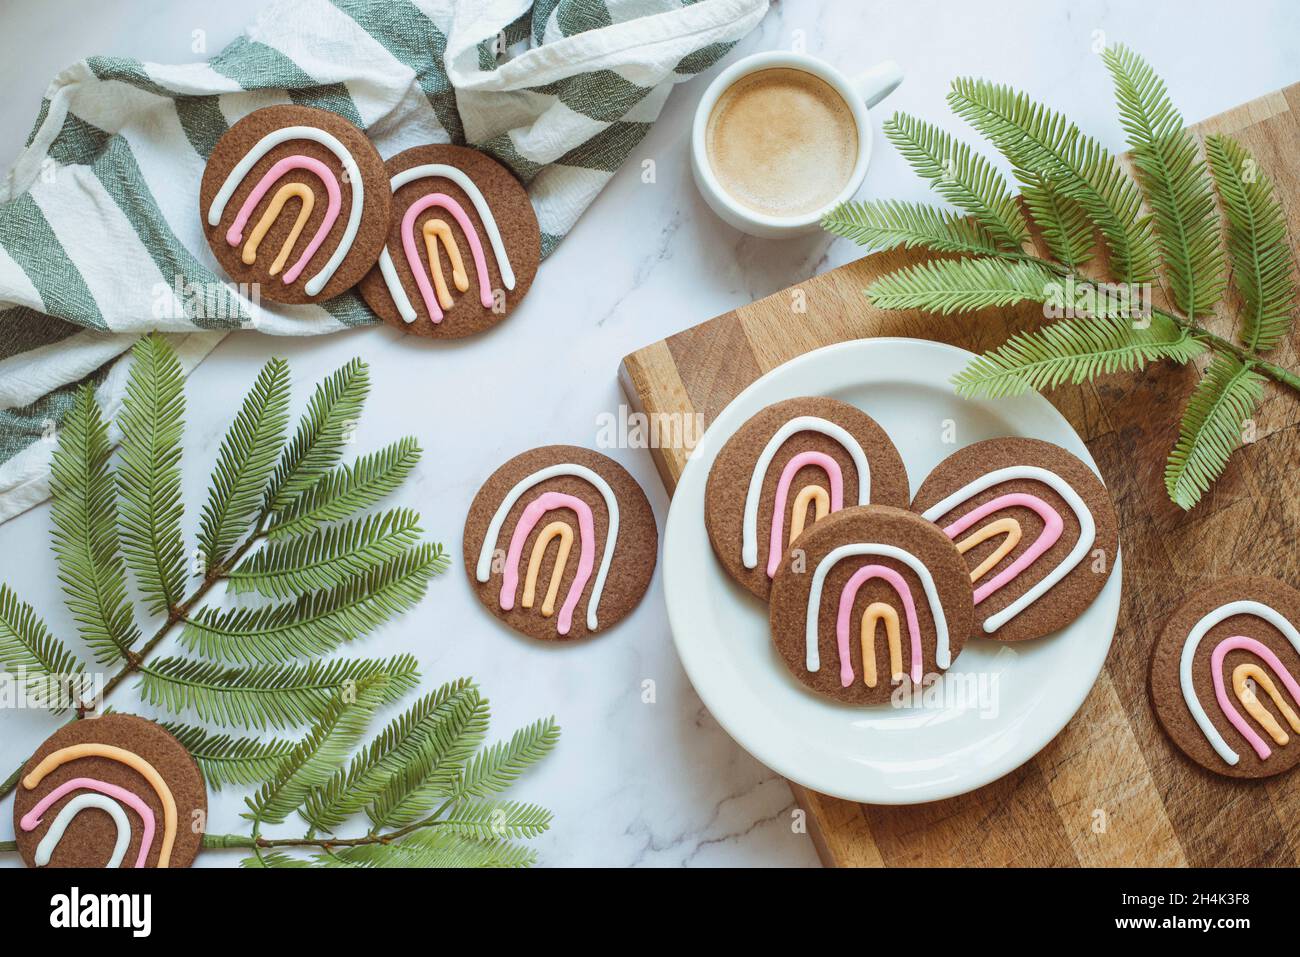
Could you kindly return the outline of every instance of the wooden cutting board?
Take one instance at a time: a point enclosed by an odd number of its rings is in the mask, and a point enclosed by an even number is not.
[[[1124,553],[1122,606],[1113,648],[1093,690],[1074,719],[1039,755],[1006,777],[972,793],[941,802],[907,807],[870,806],[832,798],[791,784],[822,859],[828,866],[1300,865],[1300,771],[1262,782],[1236,782],[1208,773],[1184,758],[1159,729],[1147,697],[1149,655],[1164,619],[1190,591],[1221,574],[1268,574],[1300,586],[1297,543],[1300,398],[1271,384],[1257,418],[1255,440],[1234,454],[1226,474],[1195,509],[1186,514],[1167,501],[1162,480],[1165,457],[1176,436],[1179,415],[1197,376],[1192,370],[1161,365],[1140,374],[1117,374],[1084,386],[1059,388],[1047,395],[1086,441],[1116,502]],[[619,379],[636,411],[704,415],[706,424],[751,381],[796,355],[832,343],[860,337],[907,336],[935,339],[978,351],[1002,342],[1010,332],[1042,317],[1040,307],[946,318],[871,308],[862,291],[877,276],[920,259],[920,254],[891,252],[866,257],[648,346],[624,358]],[[1275,182],[1286,209],[1291,237],[1300,235],[1300,83],[1208,119],[1193,129],[1199,134],[1227,132],[1244,143]],[[686,462],[684,449],[655,449],[656,464],[670,495]],[[1294,369],[1300,335],[1293,335],[1271,358]],[[1208,326],[1230,336],[1232,321],[1224,313]]]

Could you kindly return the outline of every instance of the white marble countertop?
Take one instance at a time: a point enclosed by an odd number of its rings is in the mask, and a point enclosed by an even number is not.
[[[657,160],[657,184],[642,184],[638,162],[628,162],[542,269],[527,304],[498,334],[434,349],[382,327],[304,340],[271,341],[250,332],[230,335],[191,377],[185,464],[187,527],[193,529],[219,439],[258,366],[271,351],[290,359],[299,408],[316,380],[358,353],[372,365],[372,393],[356,439],[362,453],[404,434],[418,435],[426,455],[399,502],[420,509],[430,533],[450,547],[454,563],[419,608],[365,641],[358,654],[415,653],[428,686],[459,675],[474,675],[492,701],[495,736],[551,712],[565,729],[559,748],[510,793],[552,808],[556,825],[536,844],[547,865],[816,865],[811,841],[793,828],[788,786],[738,747],[716,724],[691,689],[672,648],[658,579],[640,609],[609,635],[577,647],[551,647],[519,638],[486,616],[468,588],[458,557],[464,513],[480,482],[506,458],[541,443],[596,444],[597,417],[625,401],[614,377],[623,354],[856,257],[855,246],[821,236],[778,243],[747,238],[718,222],[693,190],[687,157],[689,119],[708,77],[676,88],[660,120],[633,156]],[[943,103],[949,80],[972,73],[1016,85],[1060,108],[1111,147],[1123,144],[1107,74],[1093,50],[1099,42],[1123,41],[1147,56],[1190,122],[1295,81],[1300,60],[1300,7],[1285,0],[1221,2],[922,2],[918,0],[778,0],[761,27],[727,57],[797,44],[853,72],[888,56],[900,61],[908,78],[874,117],[898,107],[959,129]],[[127,55],[160,62],[188,62],[192,30],[202,27],[216,52],[251,22],[260,0],[228,0],[218,5],[156,0],[7,0],[0,15],[0,160],[7,163],[27,136],[44,86],[59,69],[91,53]],[[62,634],[71,634],[48,545],[49,509],[44,505],[0,527],[0,574]],[[921,199],[926,191],[887,144],[880,140],[862,194]],[[0,762],[6,772],[55,726],[43,715],[21,712],[4,715]],[[646,487],[662,527],[668,501],[646,452],[610,450]],[[210,831],[239,830],[239,796],[225,791],[214,800]],[[233,864],[237,856],[206,852],[201,864]],[[644,680],[655,681],[656,702],[642,703]]]

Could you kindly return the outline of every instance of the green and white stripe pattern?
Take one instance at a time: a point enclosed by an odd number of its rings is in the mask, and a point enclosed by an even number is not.
[[[511,168],[527,186],[541,225],[544,256],[553,250],[655,121],[672,86],[713,64],[763,17],[766,0],[275,0],[246,34],[209,61],[167,66],[116,57],[92,57],[60,73],[48,88],[27,147],[0,184],[0,522],[46,498],[52,438],[80,383],[92,382],[109,414],[115,413],[126,378],[127,353],[138,335],[157,329],[170,334],[188,373],[229,329],[248,328],[279,335],[312,335],[377,321],[354,292],[320,305],[287,306],[254,301],[223,279],[202,233],[196,195],[207,155],[229,126],[256,108],[283,103],[309,104],[334,111],[366,130],[383,157],[429,142],[468,143],[484,150]]]

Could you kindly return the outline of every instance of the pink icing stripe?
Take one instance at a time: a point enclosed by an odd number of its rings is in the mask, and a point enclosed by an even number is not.
[[[1043,519],[1045,526],[1037,539],[1003,571],[976,589],[973,602],[977,605],[1014,579],[1054,545],[1062,534],[1063,521],[1060,515],[1049,505],[1038,497],[1022,493],[1010,493],[994,499],[975,509],[944,528],[945,534],[952,540],[983,518],[1004,508],[1019,506],[1030,508]]]
[[[786,465],[777,484],[770,541],[767,574],[769,578],[774,578],[783,554],[784,516],[789,489],[795,476],[800,469],[808,465],[820,466],[827,474],[830,484],[830,512],[837,512],[843,508],[843,477],[838,463],[830,456],[817,451],[805,451],[794,456]]]
[[[58,786],[38,802],[19,822],[23,831],[32,831],[41,824],[41,817],[48,808],[66,794],[75,790],[90,790],[97,791],[128,805],[140,816],[143,824],[141,843],[135,867],[140,868],[145,867],[155,829],[155,819],[152,809],[137,795],[119,786],[95,779],[85,778],[74,778]]]
[[[431,206],[446,209],[459,225],[469,244],[479,280],[481,303],[486,308],[491,308],[493,304],[483,247],[470,221],[461,206],[453,199],[445,194],[435,193],[421,197],[408,208],[402,220],[401,233],[404,251],[415,278],[426,308],[433,323],[441,323],[444,314],[438,304],[416,245],[413,228],[416,217]]]
[[[857,594],[864,583],[875,578],[881,578],[892,586],[903,602],[910,640],[910,669],[912,682],[919,685],[922,679],[922,655],[919,624],[915,605],[911,591],[903,577],[891,568],[879,565],[868,565],[857,570],[845,585],[840,598],[837,621],[837,640],[841,669],[842,687],[850,687],[854,678],[850,656],[850,617]]]
[[[518,570],[522,549],[527,538],[542,516],[549,511],[561,508],[570,508],[577,514],[579,522],[580,556],[575,576],[557,620],[557,632],[565,636],[570,630],[573,613],[594,567],[595,539],[593,514],[589,504],[574,496],[557,492],[544,492],[532,501],[523,512],[512,536],[507,555],[500,596],[500,606],[504,611],[513,609],[518,582]]]
[[[1271,749],[1236,709],[1227,694],[1222,673],[1223,660],[1228,651],[1240,649],[1250,651],[1257,655],[1275,672],[1296,702],[1300,705],[1300,686],[1272,650],[1254,638],[1243,636],[1233,636],[1224,639],[1217,644],[1211,655],[1211,665],[1215,694],[1219,705],[1230,722],[1249,742],[1261,760],[1267,759],[1271,753]]]
[[[341,193],[337,178],[325,164],[309,156],[295,155],[280,160],[269,169],[246,199],[227,233],[227,243],[232,246],[238,245],[243,239],[242,232],[256,206],[273,185],[288,172],[294,169],[305,169],[320,177],[328,196],[328,205],[324,219],[310,242],[294,265],[283,274],[282,280],[286,285],[294,282],[324,241],[338,216],[341,206]]]

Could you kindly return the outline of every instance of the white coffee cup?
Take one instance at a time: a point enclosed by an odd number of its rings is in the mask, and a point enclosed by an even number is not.
[[[704,199],[717,215],[730,225],[751,235],[767,238],[784,238],[816,231],[823,215],[837,205],[851,198],[860,188],[870,162],[873,140],[869,109],[898,87],[903,78],[900,67],[892,60],[885,61],[852,79],[834,67],[807,54],[779,51],[753,54],[734,63],[715,78],[706,90],[696,110],[692,131],[692,165],[695,181]],[[708,128],[715,106],[724,93],[742,78],[760,71],[782,68],[800,70],[820,79],[839,95],[851,112],[857,129],[857,157],[851,173],[837,196],[819,208],[789,216],[771,215],[742,204],[726,191],[711,167],[707,148]]]

